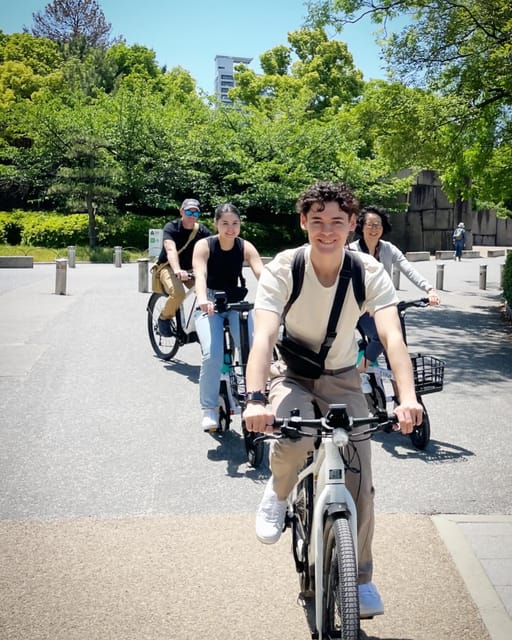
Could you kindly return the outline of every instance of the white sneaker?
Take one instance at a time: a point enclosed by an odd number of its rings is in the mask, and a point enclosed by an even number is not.
[[[284,527],[285,518],[287,507],[287,501],[278,499],[277,495],[274,491],[272,478],[270,478],[267,484],[260,504],[256,516],[256,536],[261,543],[268,544],[274,544],[279,540]]]
[[[367,618],[372,618],[375,616],[384,614],[384,606],[380,595],[377,590],[376,586],[371,582],[359,585],[360,618],[364,619]]]
[[[205,432],[212,432],[217,431],[218,427],[217,417],[217,413],[215,409],[203,409],[202,412],[203,417],[202,420],[202,427]]]

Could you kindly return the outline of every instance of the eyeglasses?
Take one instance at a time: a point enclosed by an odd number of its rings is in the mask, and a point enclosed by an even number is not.
[[[365,223],[364,226],[370,229],[378,229],[382,228],[383,225],[380,223]]]
[[[196,210],[185,210],[184,212],[186,216],[192,216],[196,218],[198,218],[200,214],[200,211]]]

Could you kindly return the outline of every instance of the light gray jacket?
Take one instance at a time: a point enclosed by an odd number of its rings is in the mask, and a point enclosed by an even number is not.
[[[392,276],[393,267],[396,265],[399,269],[401,273],[420,289],[427,293],[434,288],[411,264],[397,246],[388,241],[380,240],[380,251],[379,260],[388,274]],[[349,249],[362,252],[360,241],[358,240],[349,244]]]

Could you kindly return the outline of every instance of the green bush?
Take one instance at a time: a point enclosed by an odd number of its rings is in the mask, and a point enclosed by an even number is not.
[[[20,244],[23,230],[23,213],[21,212],[15,211],[11,213],[0,213],[0,242],[15,245]]]
[[[0,213],[0,243],[15,245],[19,244],[60,249],[71,245],[78,246],[88,246],[88,215],[83,213],[66,215],[54,213],[22,212],[17,211],[12,213]],[[149,243],[149,229],[156,228],[161,229],[169,219],[176,216],[162,217],[146,217],[133,214],[127,214],[120,216],[109,216],[97,215],[96,222],[98,255],[101,255],[101,248],[118,246],[135,248],[143,251],[147,250]],[[304,241],[304,235],[299,226],[297,218],[292,217],[288,225],[279,220],[278,224],[272,225],[264,223],[244,221],[242,225],[242,236],[253,243],[262,255],[271,255],[282,249],[299,245]],[[202,218],[201,222],[214,232],[214,226],[212,218]]]
[[[503,296],[510,308],[512,308],[512,251],[509,251],[506,258],[505,263],[503,274]]]
[[[35,246],[50,247],[57,247],[81,244],[86,244],[88,240],[88,226],[87,215],[83,214],[60,215],[56,214],[41,214],[34,213],[23,216],[22,243]]]

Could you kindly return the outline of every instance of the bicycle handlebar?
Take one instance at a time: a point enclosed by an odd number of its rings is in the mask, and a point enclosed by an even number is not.
[[[398,313],[402,313],[409,308],[414,307],[418,308],[422,308],[426,307],[430,305],[429,299],[424,297],[424,298],[414,300],[404,301],[400,301],[397,305]]]
[[[349,415],[345,404],[330,404],[327,412],[323,417],[311,419],[302,418],[297,409],[293,410],[289,418],[275,418],[273,425],[278,430],[276,435],[262,435],[263,438],[288,438],[294,440],[304,437],[316,437],[324,435],[332,435],[336,429],[344,429],[347,433],[359,426],[369,425],[369,429],[356,435],[363,435],[382,430],[388,432],[393,430],[394,425],[398,424],[398,417],[394,414],[389,414],[384,411],[379,411],[376,416],[371,416],[359,418],[355,418]]]

